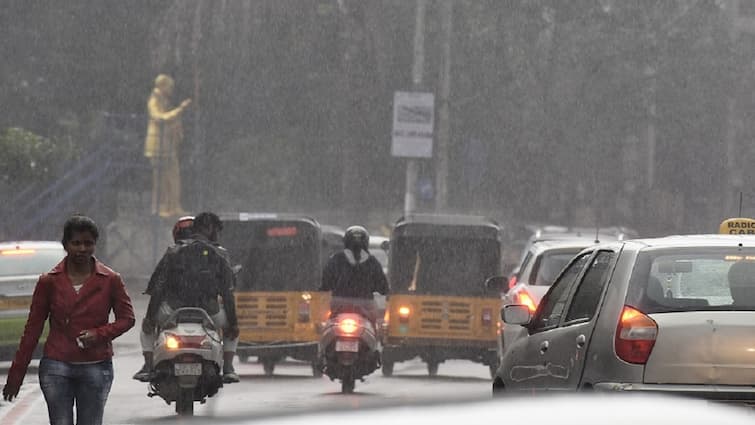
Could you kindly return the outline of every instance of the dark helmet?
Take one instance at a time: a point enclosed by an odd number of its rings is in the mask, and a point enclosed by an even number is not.
[[[360,226],[356,225],[350,227],[346,229],[343,239],[344,244],[345,248],[354,251],[358,251],[359,249],[368,250],[369,242],[369,234],[365,227]]]
[[[178,219],[173,228],[172,233],[174,241],[175,242],[182,239],[186,239],[190,237],[193,232],[192,228],[194,223],[194,216],[183,216]]]

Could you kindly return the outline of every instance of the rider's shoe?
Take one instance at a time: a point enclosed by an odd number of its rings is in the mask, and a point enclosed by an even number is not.
[[[145,382],[150,382],[153,376],[153,374],[150,367],[146,364],[142,366],[142,367],[138,372],[133,375],[133,379],[138,381]]]
[[[138,372],[133,375],[133,379],[143,382],[150,382],[154,375],[152,371],[153,356],[153,352],[143,352],[144,360],[144,364]]]
[[[223,372],[222,381],[224,383],[236,383],[240,382],[240,378],[239,376],[235,371],[232,365],[223,368]]]

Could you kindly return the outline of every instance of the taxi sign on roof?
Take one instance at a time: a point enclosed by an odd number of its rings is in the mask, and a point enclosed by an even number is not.
[[[747,218],[731,218],[722,222],[719,229],[719,234],[744,235],[755,235],[755,219]]]

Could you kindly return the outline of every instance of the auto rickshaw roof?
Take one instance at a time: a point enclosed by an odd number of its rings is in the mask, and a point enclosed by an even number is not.
[[[427,214],[414,214],[399,219],[396,223],[393,232],[394,237],[416,236],[421,237],[433,236],[444,237],[475,238],[487,238],[496,239],[500,238],[500,226],[494,220],[481,216],[461,215]]]

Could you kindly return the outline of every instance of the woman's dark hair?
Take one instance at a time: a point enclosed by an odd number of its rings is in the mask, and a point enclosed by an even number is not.
[[[93,219],[83,215],[73,215],[64,223],[62,243],[64,245],[72,239],[74,232],[89,232],[93,237],[96,243],[99,233],[98,228]]]

